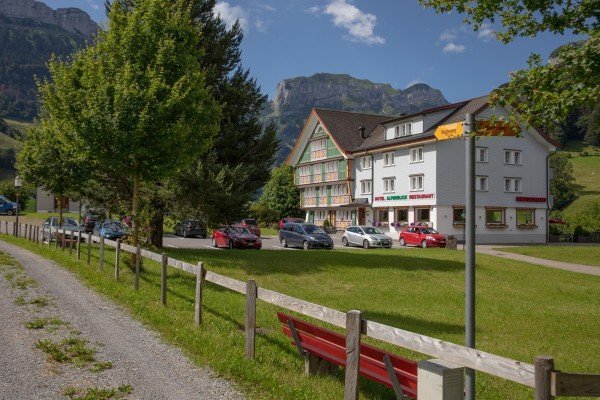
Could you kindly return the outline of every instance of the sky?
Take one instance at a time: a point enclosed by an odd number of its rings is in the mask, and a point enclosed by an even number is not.
[[[262,91],[272,97],[279,82],[284,79],[300,76],[309,76],[317,72],[342,73],[379,83],[388,83],[397,89],[404,89],[416,83],[425,83],[441,91],[450,102],[481,96],[508,80],[510,72],[525,68],[530,53],[539,53],[546,60],[552,50],[561,45],[581,38],[571,35],[542,34],[535,38],[520,38],[507,45],[498,42],[493,35],[497,26],[486,24],[477,32],[463,22],[464,16],[454,13],[437,15],[434,10],[424,8],[415,0],[220,0],[214,9],[228,25],[239,20],[244,30],[242,49],[242,62],[261,87]],[[101,23],[105,20],[103,0],[42,0],[51,7],[78,7],[89,13],[93,20]]]

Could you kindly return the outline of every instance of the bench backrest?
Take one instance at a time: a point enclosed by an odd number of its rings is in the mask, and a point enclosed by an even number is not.
[[[388,374],[384,360],[385,355],[389,357],[395,373],[404,393],[414,399],[417,399],[417,362],[399,356],[382,350],[370,345],[361,343],[360,352],[360,365],[359,374],[369,379],[393,389],[392,382]],[[302,345],[306,351],[341,366],[346,366],[346,338],[342,335],[324,328],[319,327],[291,316],[278,312],[278,318],[283,325],[283,331],[289,337],[293,337],[287,321],[292,321]]]

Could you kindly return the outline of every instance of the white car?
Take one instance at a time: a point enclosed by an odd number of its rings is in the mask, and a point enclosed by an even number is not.
[[[373,247],[392,248],[392,238],[374,227],[368,226],[351,226],[345,229],[342,239],[342,244],[345,246],[355,245],[360,246],[366,249]]]
[[[52,242],[56,239],[56,232],[59,222],[59,217],[48,217],[42,227],[42,241]],[[63,217],[63,224],[59,227],[59,231],[63,229],[66,230],[67,240],[75,240],[77,235],[72,235],[72,232],[81,232],[81,229],[79,225],[76,220],[67,217]],[[82,237],[82,242],[84,241]]]

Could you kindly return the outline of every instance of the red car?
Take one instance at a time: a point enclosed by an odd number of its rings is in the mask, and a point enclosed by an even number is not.
[[[224,227],[213,231],[212,238],[212,246],[216,248],[221,247],[226,247],[230,249],[237,248],[253,248],[257,250],[262,248],[262,242],[260,238],[249,231],[244,227],[239,226],[237,227]]]
[[[283,226],[287,223],[303,223],[307,222],[303,219],[301,218],[284,218],[278,222],[278,230],[281,230]]]
[[[435,230],[435,229],[423,226],[409,226],[402,230],[399,236],[400,244],[401,246],[412,245],[420,246],[424,248],[431,247],[446,247],[446,237]]]
[[[243,227],[247,229],[253,234],[258,236],[259,238],[261,235],[261,231],[260,227],[255,219],[242,219],[242,220],[232,225],[235,227]]]

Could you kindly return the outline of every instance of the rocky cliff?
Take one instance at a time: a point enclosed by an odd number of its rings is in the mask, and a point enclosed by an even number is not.
[[[368,80],[360,80],[345,74],[332,74],[320,73],[309,77],[300,77],[284,80],[278,84],[274,99],[268,106],[264,113],[264,120],[276,123],[282,144],[278,158],[279,162],[287,156],[311,108],[315,107],[390,115],[397,115],[403,113],[413,113],[428,108],[440,106],[448,103],[441,92],[425,84],[420,83],[403,90],[394,88],[388,84],[374,83]]]
[[[54,10],[43,3],[32,0],[0,0],[0,13],[12,18],[29,19],[43,23],[59,26],[69,32],[79,35],[87,40],[91,40],[92,36],[98,31],[98,26],[90,17],[87,13],[77,8],[61,8]]]

